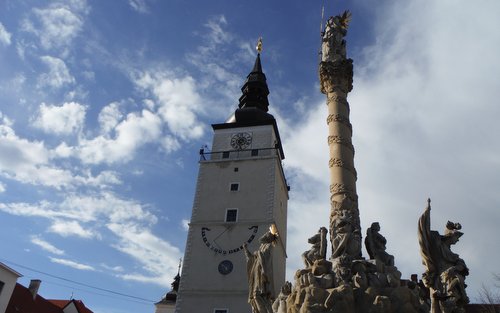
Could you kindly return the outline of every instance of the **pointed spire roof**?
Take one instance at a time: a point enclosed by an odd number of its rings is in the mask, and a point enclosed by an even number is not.
[[[266,77],[262,69],[261,58],[262,44],[262,40],[260,37],[256,48],[258,52],[252,70],[248,75],[242,88],[242,95],[239,99],[238,109],[228,118],[225,123],[211,125],[214,130],[241,127],[265,125],[273,125],[277,137],[277,141],[276,145],[279,149],[281,158],[284,159],[284,155],[278,130],[275,118],[268,111],[269,103],[268,99],[269,91],[267,84]]]
[[[266,77],[262,70],[262,67],[260,57],[260,53],[258,53],[252,70],[248,76],[242,88],[242,95],[239,99],[239,109],[248,108],[256,108],[266,112],[268,111],[269,102],[268,100],[269,90],[267,84]]]
[[[263,75],[262,68],[260,57],[260,53],[258,53],[255,61],[254,66],[251,73],[262,73]]]

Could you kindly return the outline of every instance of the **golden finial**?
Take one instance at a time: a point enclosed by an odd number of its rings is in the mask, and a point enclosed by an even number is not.
[[[262,50],[262,37],[259,37],[256,48],[257,52],[260,54]]]

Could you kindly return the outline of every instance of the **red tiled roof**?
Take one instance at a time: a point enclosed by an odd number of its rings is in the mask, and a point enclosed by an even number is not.
[[[87,308],[81,300],[73,300],[77,308],[79,313],[92,313],[94,312]]]
[[[48,299],[48,301],[57,306],[61,308],[62,309],[68,305],[68,302],[69,304],[71,300],[62,300],[52,299]]]
[[[65,300],[49,299],[51,300],[47,300],[62,309],[63,309],[72,303],[74,304],[78,312],[79,313],[94,313],[84,305],[83,301],[74,299],[72,300]]]
[[[34,312],[41,313],[64,313],[62,309],[39,295],[34,299],[29,289],[23,286],[18,283],[17,282],[8,305],[5,312],[8,313],[30,313]]]

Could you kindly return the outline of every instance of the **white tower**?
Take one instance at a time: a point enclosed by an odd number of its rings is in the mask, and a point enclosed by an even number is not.
[[[279,243],[274,247],[272,259],[275,297],[285,280],[286,238],[288,189],[281,162],[284,156],[276,121],[272,115],[268,114],[268,89],[265,76],[262,70],[259,52],[252,71],[248,76],[242,90],[243,95],[239,98],[239,107],[227,122],[213,125],[214,134],[211,152],[200,151],[200,165],[196,190],[188,235],[176,308],[176,313],[250,313],[252,307],[247,303],[248,295],[247,270],[243,246],[246,241],[251,252],[259,247],[259,239],[274,223],[279,233]]]

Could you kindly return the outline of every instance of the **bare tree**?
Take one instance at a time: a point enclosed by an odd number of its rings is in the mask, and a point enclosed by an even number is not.
[[[483,284],[479,292],[479,301],[484,305],[482,309],[482,313],[500,313],[500,274],[496,273],[498,274],[493,274],[493,278],[494,282],[492,287],[489,287]]]

